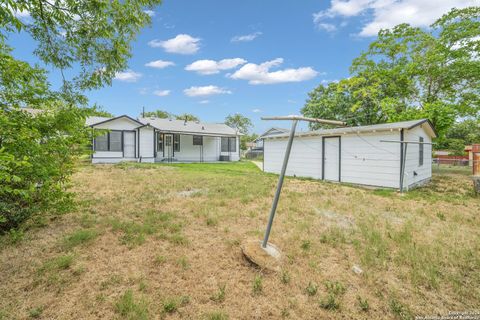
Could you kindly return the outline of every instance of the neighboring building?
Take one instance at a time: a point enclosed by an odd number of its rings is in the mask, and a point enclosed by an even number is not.
[[[115,163],[123,161],[146,162],[199,162],[236,161],[240,160],[239,140],[240,134],[234,129],[224,124],[210,123],[203,123],[196,121],[191,121],[151,118],[144,118],[134,119],[125,115],[113,118],[95,117],[89,117],[85,123],[94,130],[103,129],[109,130],[106,134],[93,139],[92,144],[93,148],[92,163]]]
[[[475,144],[471,145],[467,145],[464,149],[468,156],[467,157],[469,165],[472,166],[473,164],[474,153],[479,152],[480,152],[480,144]]]
[[[256,148],[256,146],[255,142],[246,142],[245,147],[246,145],[246,150],[247,152],[252,150]]]
[[[275,127],[273,127],[271,128],[259,136],[258,138],[253,141],[255,144],[255,148],[253,149],[258,149],[263,150],[263,148],[264,138],[268,136],[272,136],[284,134],[288,133],[290,131],[287,129]]]
[[[419,120],[365,126],[338,128],[296,133],[287,169],[287,175],[364,185],[394,188],[400,188],[401,171],[403,160],[403,151],[400,143],[382,142],[382,140],[428,142],[438,136],[429,120],[423,119]],[[408,144],[405,165],[404,186],[409,188],[430,181],[432,169],[431,145],[427,144]],[[264,138],[264,172],[280,173],[287,142],[288,134],[281,134]]]

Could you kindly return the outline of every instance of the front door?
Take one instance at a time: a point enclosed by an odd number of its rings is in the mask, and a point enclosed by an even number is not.
[[[165,134],[164,137],[164,158],[165,158],[170,161],[172,160],[174,154],[173,153],[173,135],[171,134]]]
[[[323,140],[323,179],[331,181],[340,181],[340,148],[341,146],[340,137],[324,137]]]
[[[123,146],[124,154],[124,158],[135,158],[135,132],[125,131],[124,134],[124,148]]]

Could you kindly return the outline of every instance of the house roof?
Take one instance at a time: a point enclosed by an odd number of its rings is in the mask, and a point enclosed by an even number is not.
[[[163,132],[182,133],[196,134],[203,135],[221,135],[225,136],[240,135],[236,130],[222,123],[206,123],[195,121],[189,121],[168,119],[154,118],[139,118],[139,121],[145,124],[149,124],[155,128]]]
[[[269,129],[255,139],[254,142],[256,142],[268,136],[272,136],[276,135],[285,134],[290,132],[290,130],[283,128],[275,127],[273,127]]]
[[[271,135],[275,135],[285,133],[289,133],[290,131],[290,130],[283,128],[275,127],[273,127],[271,128],[259,136],[259,138],[260,138]]]
[[[229,136],[242,135],[234,129],[225,124],[215,123],[204,123],[196,121],[189,121],[168,119],[152,118],[142,118],[134,119],[125,115],[113,118],[92,116],[86,119],[86,125],[91,127],[125,117],[137,123],[138,123],[138,128],[146,126],[150,126],[163,132],[179,133],[218,136]]]
[[[379,124],[362,126],[346,127],[342,127],[330,129],[322,129],[313,131],[301,132],[296,133],[295,136],[313,136],[320,135],[318,136],[329,135],[351,133],[369,132],[376,131],[387,131],[392,130],[411,129],[418,126],[422,125],[426,125],[425,127],[429,133],[431,137],[436,137],[438,136],[431,122],[427,119],[420,119],[418,120],[414,120],[398,122]],[[270,139],[283,137],[288,137],[288,134],[280,134],[282,135],[267,136],[263,138]]]
[[[86,121],[86,125],[90,126],[94,126],[112,121],[122,118],[126,118],[140,125],[142,125],[144,124],[135,119],[127,115],[120,115],[122,116],[112,117],[99,117],[97,116],[87,117]]]

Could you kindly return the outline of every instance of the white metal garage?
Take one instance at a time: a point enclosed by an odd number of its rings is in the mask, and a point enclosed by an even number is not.
[[[403,186],[409,188],[428,182],[431,177],[431,145],[422,143],[430,143],[432,139],[437,136],[432,124],[426,119],[365,126],[338,128],[296,133],[294,140],[286,174],[291,176],[306,177],[331,181],[392,188],[400,188],[402,176],[404,181]],[[264,144],[264,171],[274,173],[280,172],[289,134],[265,137]],[[384,140],[399,141],[416,141],[420,143],[410,145],[405,153],[404,143],[385,143]],[[402,167],[406,169],[402,174]]]

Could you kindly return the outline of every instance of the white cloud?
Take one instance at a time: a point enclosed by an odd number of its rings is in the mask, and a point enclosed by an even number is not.
[[[140,88],[139,91],[140,94],[143,95],[147,94],[148,92],[148,88]]]
[[[155,48],[163,48],[167,52],[171,53],[186,54],[195,54],[199,50],[200,46],[200,38],[195,38],[187,34],[179,34],[174,38],[164,41],[155,39],[149,42],[148,41],[148,45]]]
[[[135,72],[131,70],[128,70],[124,72],[117,72],[114,79],[125,82],[137,82],[142,76],[142,74],[140,73]]]
[[[224,59],[219,61],[209,60],[198,60],[189,65],[185,66],[185,70],[189,71],[193,71],[203,75],[209,75],[218,73],[222,70],[226,70],[236,68],[237,66],[245,64],[247,61],[243,59],[239,58],[234,58],[232,59]]]
[[[255,109],[253,109],[252,112],[254,113],[258,113],[262,112],[262,110],[257,108]]]
[[[205,96],[215,95],[222,94],[231,94],[232,92],[223,88],[217,87],[219,86],[210,85],[208,86],[193,86],[189,88],[184,90],[184,94],[190,97]]]
[[[254,85],[265,84],[271,84],[291,82],[297,82],[309,80],[318,75],[317,71],[310,67],[304,67],[296,69],[286,69],[270,72],[271,68],[281,65],[283,61],[282,57],[272,60],[258,65],[253,63],[248,63],[231,75],[230,78],[237,79],[248,80],[250,84]]]
[[[164,97],[162,96],[167,96],[169,95],[171,91],[169,90],[157,90],[153,91],[153,94],[159,96]]]
[[[337,27],[333,24],[329,23],[318,23],[317,26],[317,28],[325,31],[330,33],[333,32],[337,31]]]
[[[231,42],[247,42],[255,40],[255,39],[261,35],[262,35],[262,32],[255,32],[247,35],[243,35],[235,36],[231,39]]]
[[[478,0],[373,0],[331,0],[330,8],[326,10],[313,14],[313,20],[316,26],[327,31],[324,26],[326,20],[336,18],[346,18],[369,14],[370,16],[362,27],[359,35],[365,37],[378,35],[377,34],[380,29],[391,28],[402,23],[408,23],[416,27],[427,27],[444,14],[453,8],[463,8],[478,5]]]
[[[202,100],[198,102],[201,104],[209,104],[210,102],[210,100]]]
[[[145,13],[151,17],[154,17],[156,15],[155,11],[151,10],[144,10],[144,14]]]
[[[171,66],[173,66],[176,64],[170,61],[158,60],[154,60],[156,61],[152,61],[145,64],[145,66],[154,68],[161,69]]]

